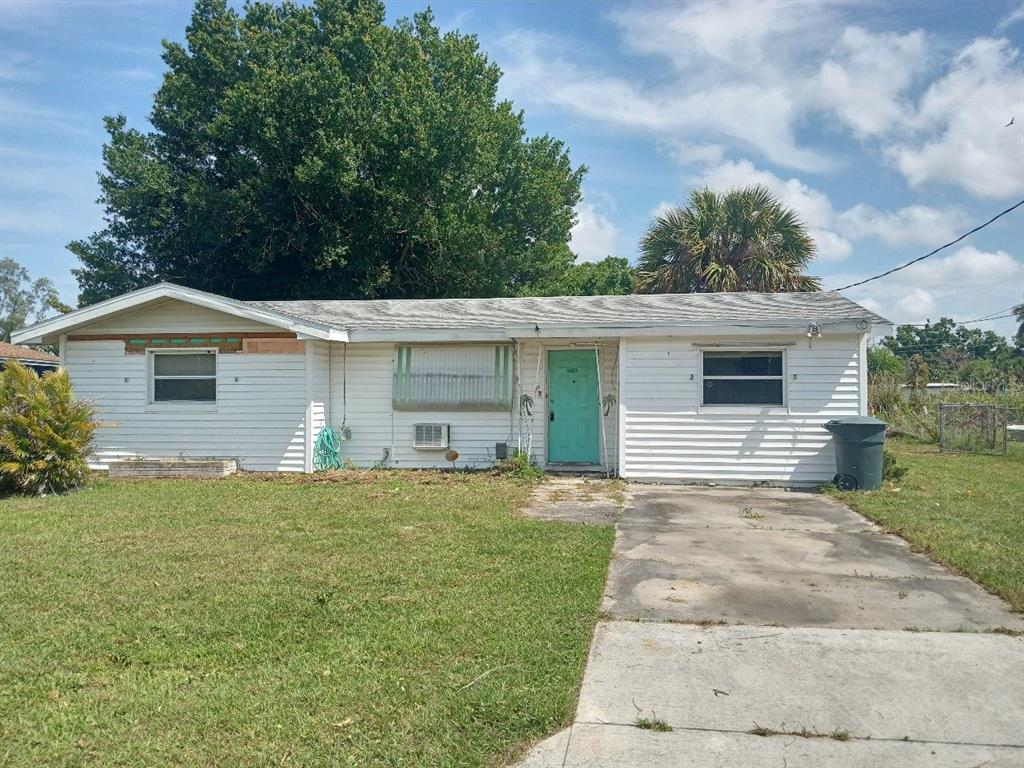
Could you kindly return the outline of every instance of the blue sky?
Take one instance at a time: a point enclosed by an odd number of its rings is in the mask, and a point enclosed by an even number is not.
[[[738,1],[709,3],[444,2],[433,5],[440,26],[478,35],[482,47],[505,71],[501,92],[524,110],[531,133],[547,132],[566,140],[574,160],[589,166],[572,247],[583,261],[613,254],[635,259],[638,240],[654,214],[705,183],[722,188],[756,182],[768,185],[803,216],[820,244],[813,270],[832,288],[873,274],[938,246],[1024,197],[1024,6],[1019,1],[860,3]],[[55,280],[66,301],[75,301],[74,259],[63,246],[101,226],[95,174],[100,167],[103,114],[125,113],[131,126],[143,127],[162,73],[160,39],[181,39],[191,10],[190,2],[30,2],[0,1],[0,252]],[[901,323],[947,315],[965,321],[1005,309],[1024,298],[1024,209],[1019,209],[985,231],[918,266],[847,294]],[[409,15],[424,4],[396,1],[387,5],[391,18]],[[1011,319],[978,325],[1010,333]]]

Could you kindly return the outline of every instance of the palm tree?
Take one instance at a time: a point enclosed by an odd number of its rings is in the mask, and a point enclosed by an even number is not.
[[[764,186],[751,186],[721,193],[705,188],[692,192],[686,207],[672,209],[656,218],[641,240],[637,292],[651,293],[745,291],[776,292],[821,290],[820,279],[804,275],[804,270],[815,255],[816,247],[804,224],[793,210],[783,205]]]

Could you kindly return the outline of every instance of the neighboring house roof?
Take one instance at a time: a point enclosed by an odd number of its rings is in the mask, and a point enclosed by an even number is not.
[[[14,359],[22,361],[28,361],[40,363],[51,363],[55,365],[59,364],[59,358],[52,354],[26,347],[0,341],[0,359]]]
[[[891,322],[835,292],[791,293],[726,293],[524,298],[369,300],[240,301],[163,282],[41,323],[16,333],[15,340],[28,343],[52,342],[57,336],[88,325],[113,314],[134,310],[169,299],[176,299],[295,331],[300,338],[346,341],[494,339],[525,336],[584,336],[600,331],[607,335],[677,333],[688,329],[696,334],[726,331],[736,336],[809,329],[813,325],[836,332],[891,332]]]

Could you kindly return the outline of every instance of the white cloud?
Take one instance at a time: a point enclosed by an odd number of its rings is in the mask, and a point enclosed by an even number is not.
[[[599,261],[610,255],[616,255],[619,229],[612,221],[603,215],[590,203],[584,200],[576,206],[577,222],[571,230],[570,248],[577,256],[577,261],[588,262]]]
[[[812,112],[834,112],[859,135],[873,135],[894,124],[906,122],[910,109],[903,96],[926,62],[924,33],[877,34],[843,23],[848,10],[843,4],[780,0],[772,3],[733,0],[669,5],[638,3],[613,10],[608,16],[618,27],[625,50],[667,63],[667,73],[657,78],[626,77],[604,70],[604,57],[595,55],[589,66],[587,51],[577,42],[520,30],[501,40],[507,92],[516,100],[553,106],[629,131],[651,134],[665,145],[677,162],[718,163],[724,154],[723,142],[743,144],[777,164],[808,171],[829,169],[834,163],[824,152],[798,142],[795,130]],[[572,59],[561,53],[573,49]]]
[[[779,70],[802,58],[809,49],[822,48],[826,45],[830,29],[841,22],[836,7],[827,3],[790,0],[755,3],[748,0],[705,0],[683,4],[634,4],[614,11],[610,17],[621,28],[625,45],[635,52],[665,57],[680,71],[689,72],[695,64],[708,69],[716,78],[727,78],[731,72],[742,71],[757,76],[764,76],[766,70]]]
[[[875,34],[858,27],[847,27],[843,32],[836,50],[821,66],[815,78],[810,82],[808,98],[820,108],[831,110],[859,136],[864,137],[887,133],[899,128],[909,120],[911,107],[904,94],[922,72],[927,61],[926,42],[923,32],[916,31],[903,35],[888,33]]]
[[[898,142],[888,147],[887,154],[912,186],[935,182],[959,186],[981,198],[1003,198],[1020,193],[1024,188],[1024,73],[1020,66],[1019,53],[1004,39],[979,38],[958,54],[949,72],[930,86],[922,98],[913,122],[922,138]],[[1004,127],[1011,117],[1016,117],[1015,126]]]
[[[112,77],[127,82],[142,82],[155,81],[159,79],[160,75],[152,69],[137,66],[113,70],[104,74],[105,76]]]
[[[732,151],[755,152],[775,165],[816,173],[838,166],[840,159],[805,137],[804,129],[812,120],[847,131],[864,143],[865,150],[894,165],[913,187],[935,182],[959,186],[981,198],[1005,198],[1024,190],[1024,74],[1017,53],[1006,39],[976,38],[949,62],[942,41],[919,30],[905,32],[875,31],[853,23],[856,4],[794,1],[705,0],[678,4],[634,3],[607,14],[619,30],[621,46],[627,53],[651,58],[650,74],[622,73],[609,69],[607,52],[591,50],[582,41],[520,31],[503,38],[499,58],[506,73],[502,88],[515,101],[555,108],[625,132],[652,137],[680,164],[715,165]],[[1001,28],[1017,23],[1024,13],[1019,7],[1002,19]],[[1012,115],[1017,115],[1017,127],[1002,128]]]
[[[951,206],[936,208],[920,205],[911,205],[892,212],[880,211],[867,204],[859,204],[839,214],[836,224],[847,236],[856,239],[874,237],[891,246],[937,245],[953,239],[963,231],[967,223],[967,217],[961,209]]]
[[[721,190],[758,184],[766,187],[774,193],[782,203],[794,209],[807,226],[818,247],[818,259],[825,261],[840,261],[853,252],[853,241],[874,237],[891,246],[938,245],[957,236],[965,227],[968,218],[960,208],[951,205],[939,208],[923,205],[910,205],[894,211],[882,211],[865,204],[859,204],[841,212],[836,212],[828,195],[796,178],[785,179],[763,169],[758,169],[748,160],[724,162],[706,169],[689,181],[700,186],[706,185]]]
[[[725,147],[720,144],[704,142],[690,142],[683,140],[670,140],[665,143],[671,158],[683,166],[692,163],[703,164],[712,164],[719,163],[725,158]]]
[[[505,75],[502,81],[503,92],[518,102],[560,108],[590,120],[601,122],[619,129],[650,135],[670,146],[682,148],[675,156],[683,158],[688,150],[697,153],[702,161],[718,155],[717,142],[706,139],[726,139],[749,146],[780,164],[808,170],[820,170],[830,167],[830,160],[818,151],[797,146],[793,128],[799,112],[793,85],[782,79],[758,82],[742,77],[716,79],[703,69],[666,83],[646,84],[632,78],[604,74],[581,66],[579,57],[570,60],[562,55],[568,43],[553,37],[521,31],[505,36],[498,45],[505,52],[500,58]]]
[[[996,27],[996,31],[1001,31],[1019,22],[1024,21],[1024,2],[1009,11],[1005,16],[1001,18]]]
[[[666,201],[662,201],[650,211],[649,216],[652,220],[662,216],[668,213],[678,206],[676,204]]]
[[[810,228],[809,233],[815,241],[817,248],[817,259],[823,261],[840,261],[848,257],[853,252],[853,243],[834,231]]]
[[[9,128],[16,128],[65,134],[85,135],[89,132],[82,126],[85,120],[82,116],[72,112],[41,106],[4,92],[0,105],[0,127]]]
[[[936,256],[892,275],[845,292],[848,297],[861,303],[897,323],[921,323],[947,316],[960,321],[974,319],[1020,302],[1024,275],[1024,261],[1002,250],[984,251],[972,246],[966,246],[947,256]],[[975,324],[971,327],[989,328],[1010,336],[1015,328],[1012,319]],[[826,288],[842,285],[870,275],[845,274],[827,277]]]

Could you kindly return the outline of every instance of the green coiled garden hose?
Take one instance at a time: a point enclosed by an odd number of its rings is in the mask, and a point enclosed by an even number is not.
[[[342,438],[339,431],[330,426],[324,426],[320,431],[315,442],[313,460],[314,470],[319,471],[338,469],[342,468],[342,459],[341,452]]]

